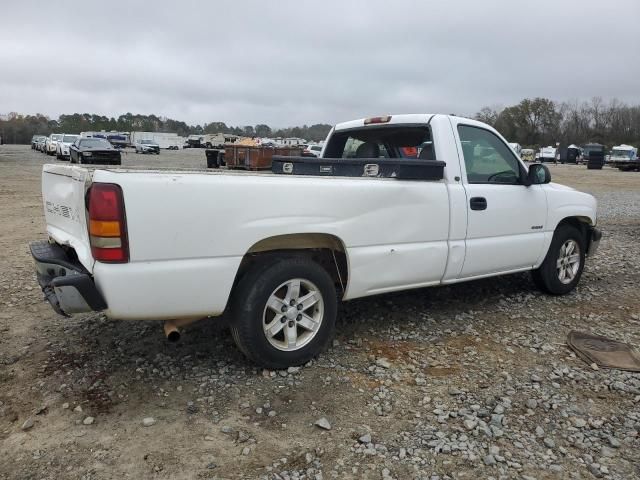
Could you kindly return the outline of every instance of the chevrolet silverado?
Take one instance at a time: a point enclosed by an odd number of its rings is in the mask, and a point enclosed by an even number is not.
[[[602,235],[596,227],[596,200],[591,195],[551,182],[548,168],[540,164],[525,165],[498,131],[478,121],[449,115],[409,114],[360,119],[336,125],[328,135],[320,158],[274,157],[272,172],[145,170],[48,164],[43,167],[42,188],[48,239],[31,243],[38,279],[47,300],[60,315],[102,310],[109,319],[162,319],[168,338],[177,338],[177,328],[196,319],[230,313],[232,334],[240,350],[256,363],[273,369],[305,363],[326,348],[334,333],[338,301],[402,290],[455,283],[530,270],[536,285],[552,296],[570,293],[579,281],[588,255],[593,255]]]

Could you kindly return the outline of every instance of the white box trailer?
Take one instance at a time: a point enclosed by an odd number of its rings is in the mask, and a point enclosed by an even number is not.
[[[539,161],[544,162],[557,162],[557,154],[558,152],[556,147],[550,146],[542,147],[539,152]]]
[[[137,131],[135,132],[131,132],[130,137],[130,141],[132,145],[138,141],[147,140],[151,140],[158,144],[161,149],[170,149],[182,148],[185,140],[176,133],[160,132],[143,132]]]

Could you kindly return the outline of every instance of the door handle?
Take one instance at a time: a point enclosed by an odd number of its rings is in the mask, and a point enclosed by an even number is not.
[[[487,206],[487,202],[486,198],[482,197],[472,197],[470,200],[470,206],[471,210],[486,210]]]

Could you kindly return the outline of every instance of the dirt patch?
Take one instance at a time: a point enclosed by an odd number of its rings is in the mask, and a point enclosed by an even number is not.
[[[578,166],[550,166],[554,180],[595,194],[600,202],[600,221],[605,231],[600,255],[589,260],[579,289],[567,297],[549,297],[538,293],[527,275],[516,275],[439,288],[418,290],[351,301],[344,305],[338,324],[338,343],[309,366],[289,372],[266,372],[249,363],[235,348],[222,321],[208,320],[189,327],[178,345],[166,345],[159,322],[110,322],[97,315],[61,320],[43,301],[34,279],[27,243],[45,236],[40,191],[41,155],[23,147],[0,146],[0,219],[4,228],[0,243],[0,421],[0,478],[186,478],[315,478],[381,478],[385,468],[393,478],[539,478],[593,478],[593,473],[616,480],[638,477],[640,375],[590,369],[562,344],[567,331],[576,327],[640,345],[640,245],[637,240],[640,229],[640,175],[609,169],[590,171]],[[203,167],[204,151],[193,149],[150,157],[126,153],[125,166]],[[331,431],[313,425],[321,416],[329,419]],[[375,363],[381,357],[391,362],[387,369]],[[153,417],[153,426],[144,426],[143,419]],[[47,409],[37,416],[34,412],[45,404]],[[31,417],[32,428],[20,428]],[[371,445],[359,440],[370,434]]]

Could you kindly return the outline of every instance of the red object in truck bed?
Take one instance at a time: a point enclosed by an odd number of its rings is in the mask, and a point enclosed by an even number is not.
[[[233,145],[225,145],[225,161],[228,168],[235,169],[260,170],[265,169],[271,169],[273,155],[286,156],[300,156],[303,149],[296,147],[269,147],[255,146]]]

